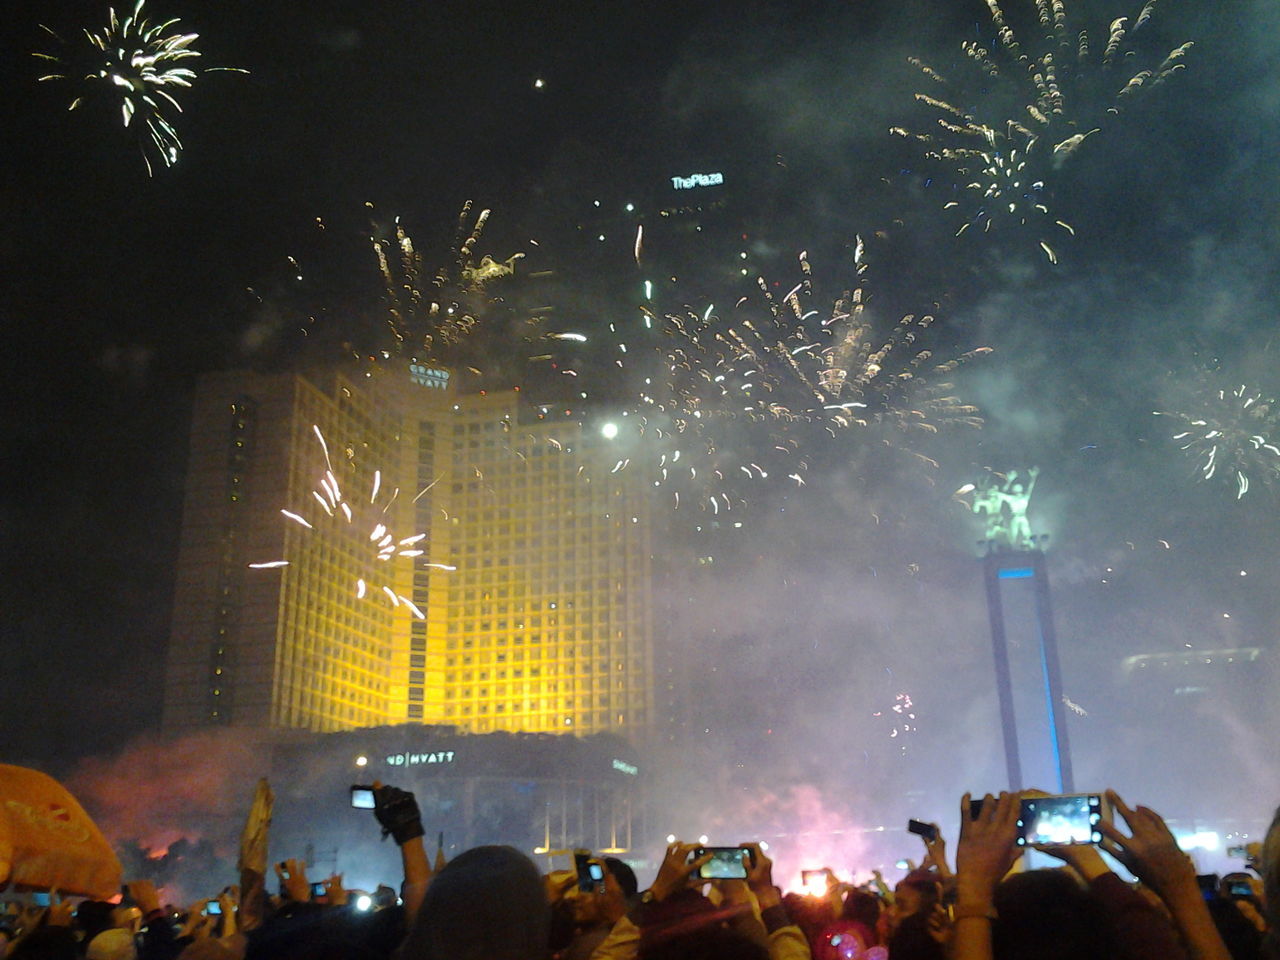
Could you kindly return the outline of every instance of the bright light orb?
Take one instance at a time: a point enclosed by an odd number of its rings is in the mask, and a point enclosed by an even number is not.
[[[368,759],[365,755],[356,756],[355,763],[358,767],[365,767],[368,763]]]
[[[610,440],[616,438],[619,432],[619,428],[615,423],[607,422],[601,428],[601,434],[605,439]]]

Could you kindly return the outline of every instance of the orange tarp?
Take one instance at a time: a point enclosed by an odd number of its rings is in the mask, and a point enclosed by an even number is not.
[[[122,868],[113,850],[81,806],[61,784],[43,773],[18,766],[0,765],[0,887],[8,885],[44,890],[55,888],[64,893],[106,899],[120,892]]]

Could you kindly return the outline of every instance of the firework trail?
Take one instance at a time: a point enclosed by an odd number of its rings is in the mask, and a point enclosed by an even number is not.
[[[1071,27],[1066,0],[1035,0],[1035,48],[1025,45],[1010,25],[998,0],[987,0],[996,39],[988,46],[972,40],[961,45],[969,79],[955,84],[925,62],[911,58],[929,83],[931,93],[918,93],[915,99],[933,115],[933,133],[920,133],[898,126],[891,133],[925,144],[926,156],[952,167],[965,192],[963,199],[948,200],[944,208],[964,214],[957,236],[973,228],[989,231],[997,224],[1032,231],[1039,247],[1052,264],[1058,259],[1049,237],[1075,231],[1050,209],[1053,184],[1062,166],[1142,92],[1160,85],[1184,67],[1183,59],[1193,44],[1189,41],[1172,50],[1156,66],[1133,71],[1134,37],[1150,21],[1158,0],[1148,0],[1132,24],[1124,16],[1111,21],[1104,43],[1091,43],[1089,32]]]
[[[1243,385],[1232,388],[1205,388],[1200,394],[1197,404],[1188,411],[1154,411],[1154,415],[1173,418],[1178,428],[1171,438],[1195,461],[1200,481],[1224,480],[1234,485],[1237,500],[1242,499],[1257,479],[1268,486],[1280,480],[1280,415],[1275,400],[1260,390]]]
[[[423,612],[407,597],[397,592],[389,580],[388,572],[395,558],[409,558],[421,566],[448,571],[457,569],[451,565],[417,560],[426,554],[420,545],[428,536],[423,532],[399,539],[389,529],[389,511],[400,495],[399,488],[393,488],[389,494],[383,490],[381,472],[374,470],[368,497],[348,497],[344,492],[330,460],[328,444],[318,426],[313,426],[313,431],[324,455],[326,469],[310,494],[320,510],[309,507],[314,523],[300,512],[287,509],[279,511],[287,520],[309,531],[314,531],[318,522],[336,525],[350,532],[354,556],[363,557],[364,571],[354,577],[350,587],[356,599],[385,597],[393,608],[403,607],[418,619],[425,619]],[[275,569],[290,566],[290,560],[274,560],[248,564],[251,569]]]
[[[830,302],[816,295],[807,254],[800,253],[801,280],[779,299],[761,278],[757,298],[743,297],[728,314],[717,313],[714,306],[659,317],[642,306],[645,324],[666,332],[675,344],[665,348],[660,379],[647,378],[637,411],[643,425],[661,441],[657,484],[687,480],[702,488],[695,500],[714,514],[729,510],[742,498],[731,491],[741,482],[786,479],[803,486],[811,457],[822,449],[837,448],[852,435],[880,441],[931,463],[910,444],[952,426],[980,427],[978,409],[958,399],[948,378],[963,362],[990,351],[984,346],[942,363],[933,362],[933,351],[920,345],[935,320],[931,315],[904,315],[886,335],[878,330],[869,307],[861,239],[853,255],[858,285]]]
[[[121,20],[110,7],[107,26],[100,32],[82,31],[88,43],[72,47],[47,25],[40,26],[63,47],[60,55],[38,52],[32,55],[51,64],[55,71],[38,77],[39,81],[68,80],[80,88],[67,108],[74,111],[89,96],[102,93],[118,99],[124,127],[138,129],[142,155],[150,176],[153,172],[151,153],[168,168],[176,163],[183,149],[171,116],[183,110],[176,96],[183,90],[191,88],[198,74],[189,61],[202,55],[191,47],[199,34],[170,32],[179,21],[175,18],[153,25],[143,16],[144,0],[139,0],[132,12]],[[210,67],[201,72],[223,71],[249,73],[241,68]]]

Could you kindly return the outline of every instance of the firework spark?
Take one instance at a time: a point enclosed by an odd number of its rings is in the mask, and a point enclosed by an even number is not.
[[[718,314],[713,307],[660,317],[642,307],[648,325],[664,330],[676,343],[666,351],[661,382],[647,381],[638,410],[643,422],[671,447],[660,456],[658,485],[673,479],[698,481],[713,490],[729,480],[758,482],[773,477],[804,485],[811,454],[859,431],[928,460],[910,447],[913,440],[952,426],[979,427],[982,422],[976,407],[959,400],[948,377],[961,364],[990,350],[984,346],[942,363],[933,363],[933,351],[919,346],[934,322],[932,315],[904,315],[886,336],[878,330],[869,307],[861,240],[853,253],[858,286],[842,293],[828,310],[815,292],[807,254],[800,254],[801,280],[779,299],[764,279],[758,280],[759,297],[740,299],[729,316]],[[703,495],[698,502],[716,514],[733,508],[734,497],[724,490]]]
[[[143,15],[144,0],[139,0],[132,12],[121,20],[110,7],[107,24],[101,32],[83,31],[89,46],[71,47],[51,27],[40,26],[64,48],[60,55],[38,52],[33,55],[55,66],[38,80],[67,80],[84,86],[71,100],[68,110],[77,109],[91,93],[106,93],[118,98],[124,127],[139,130],[143,158],[150,176],[153,172],[150,152],[167,167],[175,165],[183,148],[170,114],[183,112],[176,94],[191,87],[198,74],[189,61],[202,55],[191,47],[199,34],[171,31],[179,21],[175,18],[153,25]],[[201,72],[223,71],[248,73],[240,68],[210,67]]]
[[[950,99],[919,92],[915,98],[935,116],[933,133],[917,133],[900,126],[890,132],[925,144],[927,156],[953,168],[965,197],[948,201],[944,208],[965,214],[957,235],[974,228],[989,232],[996,223],[1032,230],[1039,248],[1052,264],[1058,259],[1048,234],[1075,233],[1071,226],[1050,210],[1053,181],[1064,164],[1140,92],[1158,86],[1184,67],[1183,59],[1193,44],[1184,42],[1154,67],[1132,72],[1133,37],[1150,20],[1157,0],[1148,1],[1130,30],[1127,17],[1111,22],[1100,58],[1091,54],[1089,33],[1071,28],[1066,0],[1035,0],[1041,50],[1025,49],[997,0],[987,0],[996,39],[989,47],[972,40],[961,45],[968,74],[978,82],[955,84],[929,65],[912,57],[936,94],[945,92]]]
[[[874,711],[871,717],[885,720],[889,727],[888,737],[896,742],[901,754],[906,755],[909,738],[918,731],[916,707],[909,693],[900,691],[895,697],[892,706],[885,710]]]
[[[1258,389],[1240,385],[1234,388],[1209,389],[1203,392],[1196,407],[1186,412],[1154,411],[1155,416],[1173,417],[1179,428],[1171,437],[1196,463],[1200,479],[1204,481],[1222,479],[1234,484],[1237,501],[1250,491],[1254,479],[1270,485],[1280,480],[1280,413],[1273,398]]]
[[[318,524],[335,524],[350,531],[357,546],[356,553],[365,557],[365,570],[349,586],[358,600],[384,595],[393,608],[403,607],[419,620],[426,617],[411,599],[397,592],[387,580],[386,572],[396,558],[409,559],[419,567],[449,571],[457,570],[453,565],[419,560],[427,552],[419,546],[428,536],[423,532],[398,539],[389,527],[389,511],[398,498],[400,488],[393,488],[388,496],[383,493],[381,471],[374,470],[368,497],[349,497],[344,491],[331,463],[328,445],[320,428],[313,425],[313,432],[323,452],[326,469],[310,494],[320,512],[311,507],[314,523],[299,512],[281,508],[281,514],[290,522],[312,532]],[[248,564],[251,569],[277,569],[290,566],[290,560],[274,560]]]

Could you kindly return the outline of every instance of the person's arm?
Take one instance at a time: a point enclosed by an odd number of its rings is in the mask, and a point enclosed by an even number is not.
[[[1018,794],[1001,793],[998,799],[987,796],[977,818],[971,818],[970,795],[966,793],[961,800],[961,831],[956,854],[956,902],[952,913],[951,960],[992,960],[992,923],[995,918],[994,899],[995,889],[1016,860],[1016,824],[1020,803]]]
[[[268,857],[269,831],[274,803],[274,796],[267,780],[263,778],[256,783],[254,795],[241,835],[238,860],[239,884],[237,926],[241,932],[248,933],[265,922],[269,905],[266,883]]]
[[[933,868],[939,877],[945,880],[953,876],[953,872],[947,861],[945,838],[937,824],[933,822],[932,826],[934,832],[932,838],[925,836],[921,837],[926,849],[926,854],[921,864],[922,868],[926,869]]]
[[[400,848],[403,872],[402,899],[407,922],[411,925],[424,899],[433,875],[423,842],[424,831],[420,811],[413,793],[374,781],[375,815],[383,830],[383,837],[390,835]]]
[[[1168,908],[1184,942],[1197,960],[1230,960],[1230,956],[1213,921],[1197,882],[1194,864],[1181,849],[1162,818],[1151,809],[1141,806],[1131,810],[1114,791],[1108,791],[1107,796],[1113,808],[1120,813],[1133,835],[1125,836],[1113,823],[1100,823],[1104,848],[1158,894]]]
[[[810,952],[808,941],[803,932],[791,920],[783,904],[781,893],[772,878],[772,861],[764,852],[759,843],[744,844],[751,852],[748,862],[748,872],[747,883],[759,906],[762,921],[768,936],[768,946],[771,960],[809,960]]]

